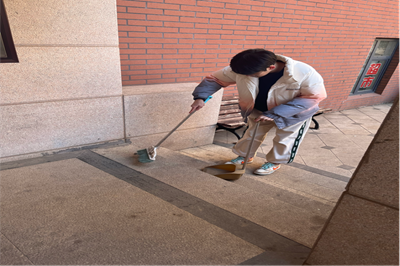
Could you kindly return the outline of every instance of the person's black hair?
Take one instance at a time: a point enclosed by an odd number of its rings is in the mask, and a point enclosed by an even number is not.
[[[237,54],[232,58],[230,62],[230,66],[233,71],[238,74],[249,75],[254,74],[261,71],[265,71],[269,67],[275,64],[277,60],[276,56],[274,53],[264,49],[250,49],[241,52]]]

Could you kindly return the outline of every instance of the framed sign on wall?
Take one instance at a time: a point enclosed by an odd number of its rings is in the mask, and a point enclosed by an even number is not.
[[[352,94],[358,94],[371,93],[375,92],[383,76],[399,45],[399,39],[376,39],[374,43],[370,53],[363,67],[352,91]]]
[[[0,5],[1,27],[0,38],[1,36],[0,45],[0,62],[3,63],[19,63],[18,58],[11,32],[3,0],[0,0]]]

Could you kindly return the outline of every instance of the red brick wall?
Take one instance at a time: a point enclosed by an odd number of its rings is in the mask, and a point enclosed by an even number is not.
[[[392,101],[398,93],[399,83],[399,72],[398,67],[381,94],[348,97],[371,48],[375,38],[398,38],[399,33],[398,22],[398,0],[353,0],[341,1],[321,0],[299,1],[290,0],[280,1],[222,0],[203,1],[195,0],[155,0],[139,1],[117,0],[122,75],[123,85],[131,85],[165,83],[200,82],[204,76],[229,64],[230,58],[240,51],[251,48],[264,48],[305,62],[313,66],[324,78],[329,98],[322,103],[322,107],[329,107],[337,110]],[[236,93],[234,86],[225,89],[225,95]]]

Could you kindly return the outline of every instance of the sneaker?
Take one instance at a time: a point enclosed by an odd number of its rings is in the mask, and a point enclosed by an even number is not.
[[[254,174],[261,175],[266,175],[271,174],[280,168],[280,165],[276,165],[272,163],[268,162],[264,164],[260,167],[261,168],[255,170],[254,173]]]
[[[224,163],[227,164],[233,164],[240,165],[244,164],[244,162],[245,158],[240,156],[236,157],[238,158],[232,159],[231,161]],[[252,157],[251,156],[248,160],[248,164],[252,163],[254,158]]]

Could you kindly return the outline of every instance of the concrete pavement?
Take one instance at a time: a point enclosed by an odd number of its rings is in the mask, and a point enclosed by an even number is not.
[[[90,264],[105,265],[255,265],[302,264],[341,194],[388,111],[391,105],[383,104],[321,115],[317,117],[321,129],[308,132],[293,163],[285,166],[270,176],[256,176],[251,173],[265,161],[264,156],[271,147],[273,132],[268,135],[253,164],[249,165],[246,174],[238,180],[233,182],[222,180],[201,171],[203,167],[224,162],[236,156],[230,150],[236,140],[233,134],[222,130],[216,133],[214,144],[178,151],[160,148],[155,163],[140,164],[132,153],[143,147],[138,143],[88,149],[5,163],[1,164],[1,254],[0,261],[2,265],[86,265]]]

